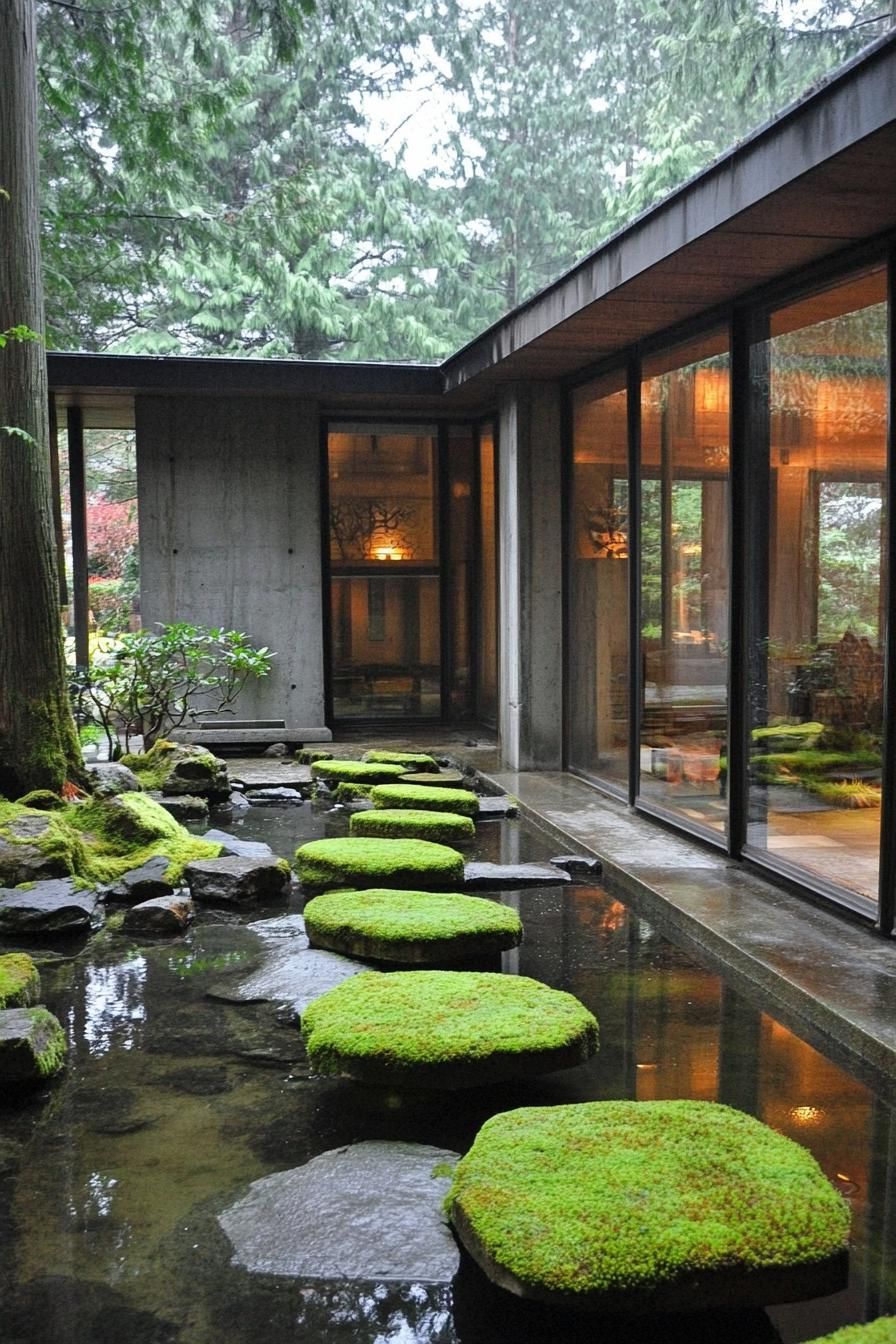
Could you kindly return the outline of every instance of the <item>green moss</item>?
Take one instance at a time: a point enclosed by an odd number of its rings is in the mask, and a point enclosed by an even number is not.
[[[40,994],[40,977],[31,957],[23,953],[11,953],[0,956],[0,1009],[15,1007],[23,1007],[37,1002]]]
[[[815,1339],[809,1344],[896,1344],[896,1317],[882,1317],[868,1324],[858,1324],[847,1326],[827,1335]]]
[[[305,889],[323,890],[340,886],[385,884],[401,888],[419,888],[448,889],[463,880],[464,858],[452,848],[422,840],[393,840],[350,837],[346,839],[328,839],[313,841],[301,846],[296,853],[296,868]]]
[[[812,793],[831,806],[845,808],[880,808],[882,793],[880,787],[861,780],[848,781],[813,781],[805,786]]]
[[[38,789],[30,792],[17,800],[19,805],[36,810],[42,811],[63,810],[66,806],[65,800],[59,795],[47,789]]]
[[[605,1102],[515,1110],[489,1119],[457,1168],[447,1204],[452,1217],[495,1262],[536,1295],[641,1292],[681,1282],[696,1274],[735,1267],[748,1271],[820,1263],[846,1249],[850,1211],[807,1151],[747,1115],[709,1102],[666,1102]]]
[[[371,764],[358,761],[336,760],[326,760],[312,763],[311,770],[313,777],[322,779],[326,782],[364,784],[372,785],[400,778],[404,772],[401,766],[385,764]]]
[[[778,743],[783,751],[795,744],[801,743],[812,747],[824,731],[824,725],[816,722],[791,724],[784,722],[755,728],[751,732],[752,741],[764,742],[771,746]]]
[[[301,748],[295,753],[295,757],[298,763],[303,764],[310,765],[318,761],[328,760],[333,758],[333,752],[324,749],[310,748]]]
[[[511,908],[483,898],[456,894],[380,889],[351,892],[329,892],[313,899],[304,908],[305,927],[312,944],[376,959],[403,961],[446,961],[496,953],[517,945],[523,936],[519,915]]]
[[[437,1164],[434,1166],[430,1174],[432,1179],[450,1179],[453,1175],[455,1164],[446,1162]]]
[[[371,784],[341,782],[337,787],[333,796],[335,802],[346,804],[361,799],[369,798],[372,790],[375,786]]]
[[[473,817],[478,813],[479,805],[477,796],[469,790],[449,787],[430,787],[408,784],[384,784],[376,786],[371,795],[375,808],[392,809],[401,808],[453,812],[461,815]]]
[[[146,791],[163,791],[174,766],[178,761],[187,759],[208,770],[210,778],[214,778],[219,768],[219,761],[212,753],[194,746],[187,747],[160,738],[147,753],[123,755],[120,762],[135,773]]]
[[[133,845],[145,844],[157,840],[179,837],[183,829],[167,810],[145,794],[132,792],[105,799],[94,799],[80,805],[71,812],[72,823],[78,829],[101,837],[106,841],[124,842]]]
[[[536,1054],[573,1050],[582,1060],[597,1048],[597,1022],[575,997],[527,978],[483,972],[437,971],[405,971],[388,973],[367,972],[351,977],[313,1002],[302,1016],[302,1032],[312,1067],[318,1072],[432,1085],[446,1065],[479,1066],[479,1071],[468,1073],[461,1084],[513,1075],[516,1064],[530,1063]]]
[[[438,767],[434,758],[426,753],[421,753],[381,750],[370,750],[365,752],[362,758],[363,762],[392,764],[404,766],[405,770],[411,769],[430,770],[437,771]]]
[[[29,1018],[46,1031],[46,1039],[42,1048],[35,1058],[40,1075],[45,1078],[53,1076],[64,1066],[67,1044],[63,1028],[56,1017],[43,1007],[36,1007],[28,1010]]]
[[[452,844],[468,842],[475,837],[475,826],[471,818],[448,812],[407,809],[376,809],[359,813],[350,818],[350,831],[352,835],[400,838],[415,837]]]

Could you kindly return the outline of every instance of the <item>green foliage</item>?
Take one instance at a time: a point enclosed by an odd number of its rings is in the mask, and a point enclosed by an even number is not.
[[[512,1076],[519,1066],[551,1053],[570,1050],[584,1060],[597,1049],[597,1024],[593,1016],[571,995],[525,977],[480,972],[410,971],[389,973],[367,972],[351,977],[313,1002],[302,1016],[302,1031],[312,1068],[319,1073],[347,1074],[362,1078],[432,1085],[446,1066],[469,1066],[470,1073],[454,1072],[454,1079],[485,1081],[490,1077]]]
[[[452,844],[468,842],[475,838],[475,826],[472,818],[448,811],[415,809],[380,809],[376,807],[372,810],[356,813],[350,820],[350,835],[399,838],[416,837]]]
[[[329,759],[320,759],[311,763],[312,777],[331,782],[339,782],[374,785],[400,778],[404,771],[403,766],[386,764],[371,764],[357,761]]]
[[[327,839],[308,842],[296,851],[296,868],[303,886],[308,890],[323,890],[354,885],[367,886],[380,884],[409,889],[425,888],[445,890],[462,882],[464,870],[463,857],[453,849],[426,840],[402,840],[350,837],[346,839]]]
[[[89,669],[76,669],[72,675],[72,692],[79,707],[102,725],[113,757],[117,753],[119,733],[123,735],[127,751],[133,736],[141,735],[147,749],[157,742],[162,732],[209,714],[220,713],[232,705],[249,679],[267,676],[273,655],[265,646],[257,650],[241,632],[178,623],[161,627],[158,635],[145,630],[123,634],[112,653],[95,658]]]
[[[331,892],[315,897],[304,907],[304,921],[312,945],[385,961],[427,963],[462,960],[469,957],[497,953],[519,944],[523,929],[516,911],[487,899],[455,894],[383,889],[370,889],[356,892]]]
[[[401,808],[453,812],[464,816],[475,817],[479,809],[478,796],[470,790],[446,787],[429,787],[411,784],[383,784],[374,788],[371,795],[375,808],[392,809]]]
[[[24,1007],[35,1003],[40,995],[40,977],[31,957],[23,953],[12,953],[0,956],[0,1010],[15,1007]]]
[[[494,1116],[482,1127],[471,1149],[458,1165],[447,1203],[452,1216],[498,1264],[528,1288],[572,1301],[587,1294],[635,1292],[644,1311],[650,1292],[704,1275],[816,1264],[843,1251],[848,1241],[850,1210],[807,1151],[745,1114],[713,1103],[688,1101],[638,1102],[623,1101],[522,1109]]]
[[[4,348],[9,342],[41,342],[43,338],[40,333],[33,330],[23,323],[8,328],[0,333],[0,349]]]

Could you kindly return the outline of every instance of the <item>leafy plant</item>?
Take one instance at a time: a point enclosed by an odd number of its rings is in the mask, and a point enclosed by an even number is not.
[[[274,655],[265,647],[255,648],[244,633],[181,623],[162,626],[158,635],[145,630],[124,634],[113,652],[96,659],[87,670],[75,669],[71,687],[80,714],[99,723],[105,733],[111,759],[120,756],[119,736],[123,736],[125,752],[130,750],[133,737],[142,736],[146,751],[166,732],[188,721],[229,710],[249,679],[267,676]]]

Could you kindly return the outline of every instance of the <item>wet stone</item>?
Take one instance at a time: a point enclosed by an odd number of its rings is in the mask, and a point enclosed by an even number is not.
[[[281,1172],[254,1182],[246,1195],[218,1218],[233,1247],[232,1262],[256,1273],[302,1278],[387,1282],[450,1283],[459,1267],[459,1254],[441,1206],[449,1181],[444,1168],[453,1168],[459,1156],[451,1151],[403,1142],[368,1141],[327,1152],[296,1169]]]
[[[579,855],[562,855],[556,857],[552,857],[550,861],[551,865],[579,878],[598,878],[602,874],[603,868],[601,860],[595,857]]]
[[[466,890],[490,890],[513,889],[568,884],[571,880],[570,874],[550,864],[529,863],[517,864],[499,864],[483,862],[473,862],[465,864],[464,875],[464,886]]]
[[[223,856],[258,859],[263,859],[275,857],[273,849],[264,842],[243,840],[225,831],[216,829],[211,829],[202,834],[201,839],[222,845]]]
[[[130,933],[144,933],[162,935],[176,935],[184,932],[194,918],[194,907],[186,892],[172,892],[171,894],[150,899],[132,907],[127,911],[123,923],[124,931]]]
[[[421,771],[409,771],[401,776],[399,782],[403,784],[411,784],[429,787],[472,787],[470,781],[466,779],[463,773],[455,769],[447,768],[437,772]]]
[[[477,821],[495,819],[511,818],[518,816],[518,805],[516,801],[505,795],[483,796],[479,798],[479,809],[477,815]]]
[[[13,839],[0,838],[0,883],[11,887],[23,882],[38,881],[49,878],[63,876],[67,870],[63,860],[45,855],[35,843],[30,845],[29,840],[37,841],[44,835],[51,823],[50,816],[46,815],[25,815],[14,818],[6,824],[5,829]]]
[[[298,806],[303,804],[304,800],[302,794],[296,789],[282,786],[259,789],[253,789],[245,795],[251,806],[280,806],[285,805]]]
[[[240,788],[234,788],[230,795],[229,802],[225,805],[235,812],[239,812],[247,810],[251,805],[245,796],[241,785]]]
[[[86,773],[91,782],[94,795],[100,797],[114,796],[127,792],[142,791],[142,785],[134,772],[119,762],[97,762],[86,767]]]
[[[136,904],[171,895],[175,889],[172,883],[164,877],[171,861],[166,856],[155,856],[139,867],[126,873],[116,882],[105,889],[104,900],[111,902]]]
[[[201,819],[208,815],[209,807],[206,799],[198,796],[186,794],[180,795],[165,794],[152,790],[148,795],[160,804],[178,821]]]
[[[14,1086],[29,1086],[45,1081],[62,1068],[65,1056],[65,1036],[59,1021],[43,1007],[7,1009],[0,1011],[0,1084]]]
[[[221,904],[240,904],[263,898],[287,897],[291,884],[290,872],[284,870],[276,858],[246,858],[233,856],[192,862],[184,869],[184,877],[194,900],[200,903]]]
[[[97,917],[99,909],[97,892],[92,889],[77,891],[72,878],[59,878],[39,881],[27,890],[0,888],[0,934],[66,934],[88,929]]]
[[[368,968],[354,960],[325,950],[312,949],[295,939],[286,939],[268,953],[259,967],[244,980],[234,985],[213,986],[208,992],[210,997],[228,1002],[252,1002],[265,1001],[290,1003],[294,1016],[301,1016],[310,1003],[348,978]]]

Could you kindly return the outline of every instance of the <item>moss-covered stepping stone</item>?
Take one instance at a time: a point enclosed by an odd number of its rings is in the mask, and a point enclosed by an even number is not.
[[[810,1344],[896,1344],[896,1317],[890,1316],[879,1318],[871,1323],[849,1325],[810,1342]]]
[[[808,1151],[742,1112],[704,1101],[634,1102],[624,1101],[519,1109],[489,1119],[456,1170],[448,1202],[450,1216],[463,1244],[489,1277],[513,1293],[547,1302],[603,1311],[645,1313],[759,1306],[828,1294],[845,1287],[850,1212]]]
[[[308,842],[296,851],[296,868],[303,886],[308,890],[325,890],[338,887],[387,885],[404,889],[449,890],[463,883],[464,863],[462,855],[447,846],[424,840],[408,839],[386,839],[351,836],[344,839],[325,839]]]
[[[67,1044],[64,1031],[57,1018],[42,1006],[22,1008],[11,1008],[0,1011],[0,1096],[9,1087],[10,1089],[36,1085],[48,1079],[61,1070],[64,1064]]]
[[[522,924],[516,911],[490,900],[456,894],[381,889],[352,892],[330,892],[312,899],[303,911],[310,944],[354,956],[395,963],[430,965],[493,955],[518,945],[522,937]]]
[[[333,797],[335,802],[346,805],[361,800],[369,800],[372,790],[376,785],[342,782],[337,785]]]
[[[376,808],[446,811],[474,818],[478,811],[478,797],[469,790],[452,788],[435,788],[403,783],[379,784],[372,790],[370,796]]]
[[[350,834],[355,835],[399,838],[414,837],[452,844],[468,842],[475,838],[475,826],[471,818],[447,811],[412,809],[375,809],[355,814],[350,821]]]
[[[367,750],[362,757],[363,762],[393,764],[403,766],[405,771],[416,770],[438,772],[439,767],[433,757],[425,753],[406,752],[385,750]]]
[[[464,786],[465,777],[461,771],[454,769],[441,769],[434,771],[406,771],[401,777],[402,782],[413,785],[440,788],[465,786],[472,792],[472,782]]]
[[[28,1006],[37,1003],[40,995],[40,977],[31,957],[23,953],[12,953],[0,956],[0,1009]]]
[[[332,751],[318,748],[301,748],[295,752],[295,758],[298,764],[311,765],[317,762],[333,759],[334,755]]]
[[[405,772],[403,766],[388,764],[374,764],[358,761],[333,759],[313,762],[311,766],[312,777],[330,783],[375,784],[399,780]]]
[[[571,995],[528,978],[484,972],[418,970],[386,973],[368,972],[352,978],[312,1003],[302,1018],[302,1031],[312,1068],[320,1074],[336,1074],[367,1083],[414,1088],[458,1088],[475,1086],[572,1067],[586,1061],[597,1049],[598,1024],[592,1014]]]

